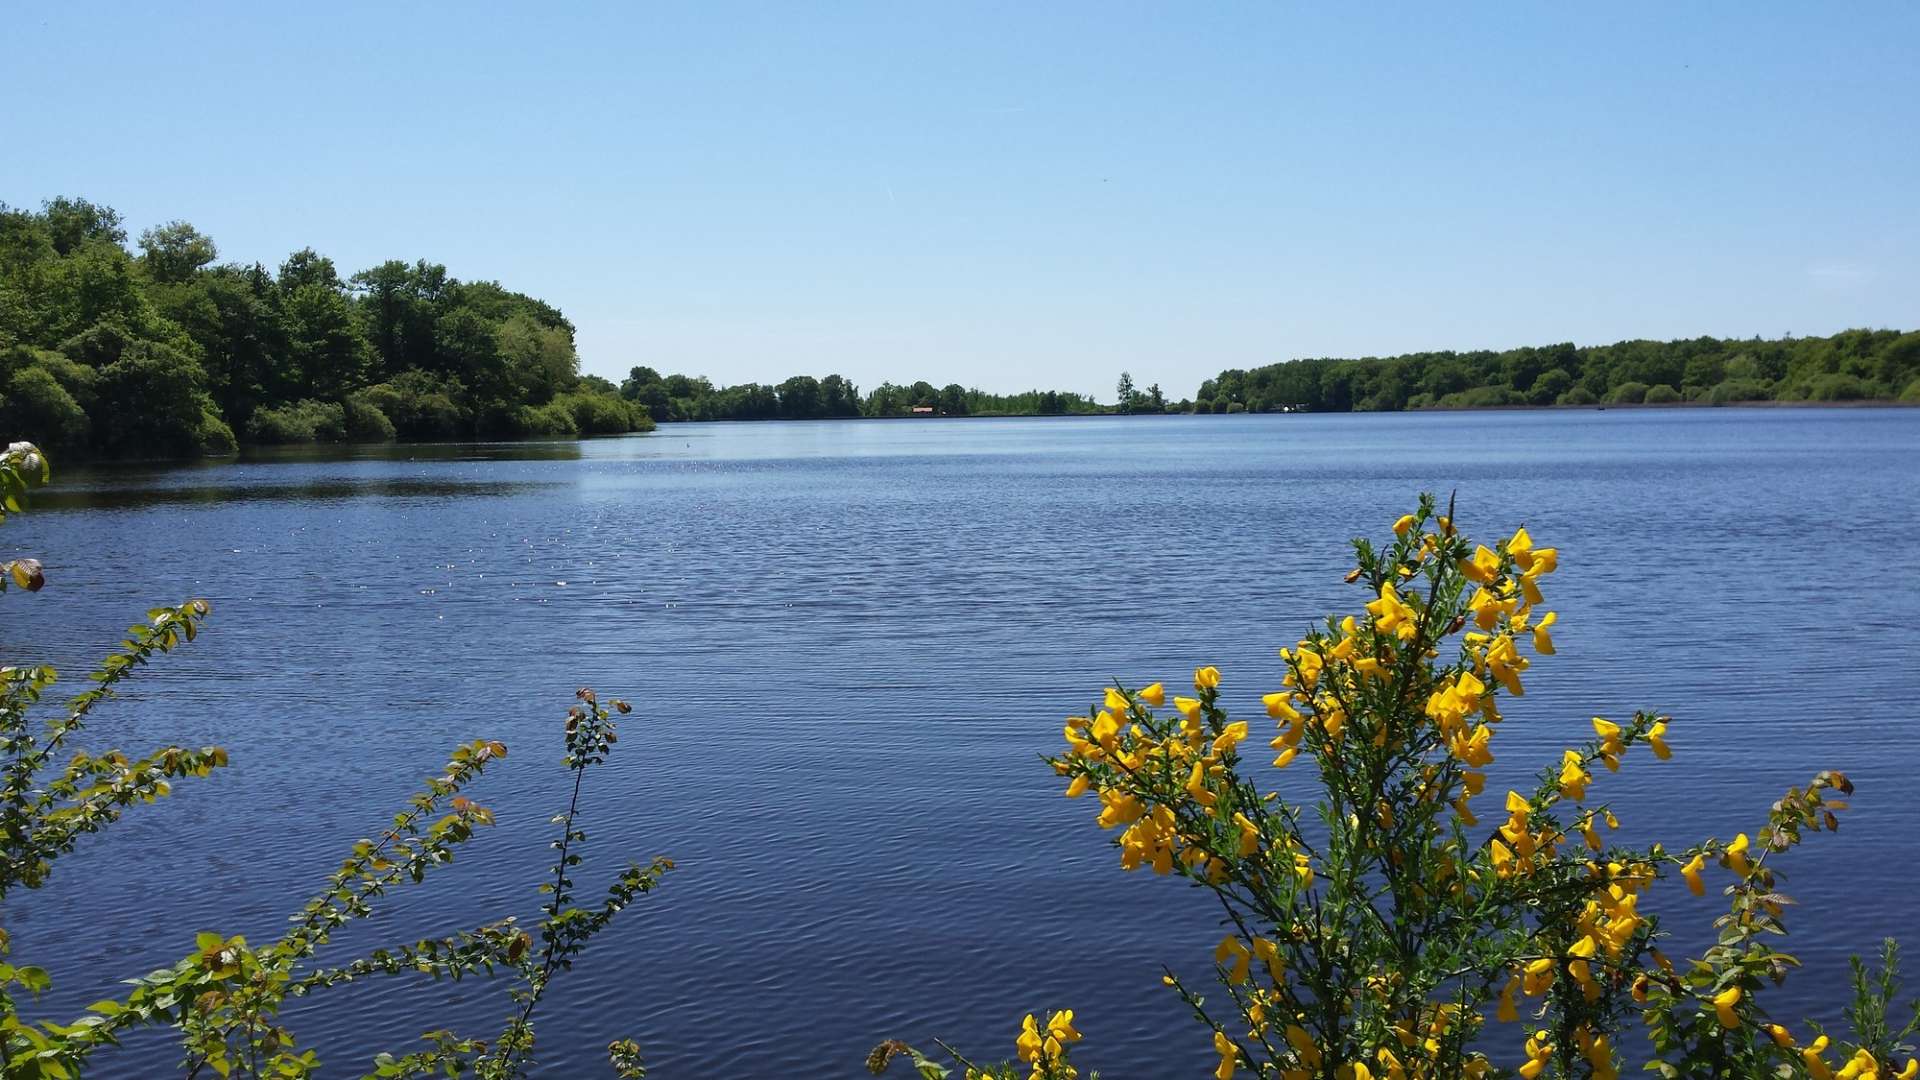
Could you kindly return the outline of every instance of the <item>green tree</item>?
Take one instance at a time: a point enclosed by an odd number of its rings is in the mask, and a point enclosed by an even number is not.
[[[941,414],[947,416],[963,416],[969,413],[968,396],[966,389],[958,383],[945,385],[940,392],[938,409]]]
[[[139,239],[139,245],[143,253],[142,261],[150,276],[159,282],[176,283],[189,280],[195,272],[213,262],[219,253],[213,241],[186,222],[177,220],[143,231]]]

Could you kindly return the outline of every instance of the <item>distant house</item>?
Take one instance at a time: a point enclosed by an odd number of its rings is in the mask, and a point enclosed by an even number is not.
[[[911,410],[913,414],[920,415],[929,415],[935,413],[935,408],[931,406],[913,406]]]

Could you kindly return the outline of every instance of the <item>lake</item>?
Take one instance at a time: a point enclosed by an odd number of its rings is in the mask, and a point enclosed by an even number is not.
[[[49,588],[5,598],[8,662],[58,662],[67,694],[148,606],[202,595],[214,608],[201,640],[156,664],[99,714],[87,745],[223,744],[233,767],[146,808],[61,863],[49,887],[7,901],[16,962],[44,964],[57,982],[35,1013],[60,1019],[190,950],[197,929],[273,937],[358,838],[374,834],[456,743],[485,735],[513,750],[471,793],[500,819],[455,862],[342,938],[333,955],[536,911],[552,815],[566,805],[560,723],[579,685],[634,701],[611,764],[587,778],[584,892],[596,894],[627,859],[670,854],[680,865],[557,982],[541,1015],[540,1076],[603,1076],[607,1041],[638,1038],[655,1077],[859,1075],[866,1050],[887,1036],[1008,1057],[1023,1012],[1072,1006],[1087,1037],[1080,1062],[1118,1078],[1190,1074],[1213,1063],[1209,1037],[1158,982],[1162,964],[1202,974],[1221,931],[1206,895],[1171,880],[1121,873],[1089,801],[1069,802],[1040,758],[1110,678],[1184,685],[1196,664],[1218,664],[1227,701],[1251,720],[1282,673],[1276,653],[1325,611],[1358,611],[1366,596],[1341,582],[1352,534],[1382,535],[1420,490],[1457,491],[1462,529],[1489,542],[1521,523],[1563,555],[1548,592],[1560,655],[1538,661],[1502,732],[1491,787],[1518,783],[1589,733],[1589,716],[1670,711],[1675,762],[1636,755],[1594,788],[1620,808],[1629,842],[1752,832],[1780,792],[1826,767],[1847,771],[1860,787],[1838,836],[1818,835],[1782,862],[1803,971],[1768,998],[1781,1017],[1836,1016],[1846,954],[1920,925],[1920,584],[1920,409],[1618,410],[1594,411],[669,425],[648,436],[576,443],[358,448],[169,467],[56,468],[56,484],[0,533],[7,550],[46,558]],[[491,1038],[508,1010],[502,989],[388,978],[297,1005],[289,1020],[341,1075],[437,1026]],[[1647,903],[1697,943],[1716,908],[1671,882]],[[172,1045],[144,1040],[100,1061],[102,1077],[171,1074]]]

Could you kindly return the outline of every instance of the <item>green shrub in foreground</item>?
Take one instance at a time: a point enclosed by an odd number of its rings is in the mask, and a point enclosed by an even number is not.
[[[1491,547],[1468,542],[1426,496],[1379,544],[1359,538],[1348,581],[1364,588],[1364,608],[1330,616],[1282,655],[1278,686],[1262,698],[1272,737],[1221,707],[1222,672],[1208,665],[1193,673],[1193,696],[1169,697],[1164,684],[1114,688],[1064,727],[1067,752],[1049,760],[1071,796],[1095,801],[1095,823],[1113,836],[1121,869],[1184,879],[1224,916],[1209,988],[1167,971],[1166,985],[1211,1039],[1214,1055],[1192,1071],[1292,1080],[1451,1080],[1458,1077],[1616,1077],[1630,1059],[1665,1077],[1913,1080],[1920,1072],[1910,1040],[1920,1028],[1920,1003],[1906,1021],[1888,1017],[1894,996],[1892,943],[1876,977],[1855,963],[1855,999],[1844,1011],[1851,1034],[1783,1023],[1766,1010],[1766,993],[1797,965],[1778,945],[1787,932],[1779,862],[1806,834],[1836,829],[1851,783],[1827,771],[1775,803],[1756,832],[1669,847],[1625,847],[1610,836],[1620,822],[1606,798],[1607,776],[1636,758],[1670,759],[1669,717],[1648,712],[1591,722],[1592,737],[1567,748],[1522,789],[1492,794],[1486,771],[1536,664],[1557,654],[1544,589],[1561,556],[1520,529]],[[1027,1016],[1014,1045],[1020,1064],[980,1065],[954,1054],[969,1080],[1069,1080],[1079,1075],[1070,1058],[1084,1022],[1069,1011]],[[1658,899],[1678,887],[1703,896],[1711,882],[1729,902],[1716,945],[1679,964],[1663,955]],[[1318,792],[1312,805],[1293,804],[1247,770],[1245,755],[1258,747],[1280,768],[1311,768]],[[927,1079],[948,1071],[896,1041],[876,1049],[870,1070],[905,1058]],[[1089,926],[1087,951],[1129,947],[1126,926]],[[1620,1044],[1629,1033],[1648,1041],[1635,1051]]]
[[[300,1046],[281,1017],[288,1000],[374,977],[456,978],[504,974],[513,981],[499,1035],[487,1041],[444,1030],[428,1030],[422,1050],[374,1058],[366,1077],[471,1076],[484,1080],[525,1077],[535,1063],[535,1012],[553,978],[636,897],[652,890],[673,863],[630,864],[599,900],[582,903],[573,880],[586,837],[580,826],[583,782],[589,769],[605,761],[617,739],[613,717],[630,707],[582,689],[564,722],[565,765],[573,774],[572,799],[555,822],[559,830],[537,926],[524,930],[512,918],[347,959],[327,956],[331,937],[344,925],[371,916],[386,893],[423,880],[494,819],[465,792],[507,748],[487,739],[460,746],[392,821],[356,844],[325,886],[294,915],[290,929],[271,943],[203,931],[176,964],[131,980],[132,990],[94,1004],[79,1018],[30,1020],[21,1009],[52,983],[44,967],[13,962],[5,929],[0,926],[0,1075],[10,1080],[71,1080],[84,1075],[93,1058],[139,1027],[171,1027],[181,1039],[181,1068],[187,1077],[301,1078],[317,1074],[322,1062]],[[29,720],[58,676],[47,666],[0,667],[0,896],[45,885],[60,858],[131,809],[167,795],[177,780],[202,777],[228,763],[223,749],[167,746],[137,758],[117,751],[91,753],[77,745],[94,711],[143,665],[195,639],[210,609],[202,600],[156,609],[92,675],[91,685],[40,725]],[[15,443],[0,458],[0,520],[24,507],[27,489],[49,475],[45,457],[31,444]],[[46,575],[37,559],[0,563],[0,588],[42,589]],[[637,1045],[624,1039],[608,1049],[614,1073],[630,1078],[644,1075]]]

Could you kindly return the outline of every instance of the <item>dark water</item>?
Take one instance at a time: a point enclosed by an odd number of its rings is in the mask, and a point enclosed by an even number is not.
[[[1820,836],[1785,862],[1805,972],[1770,999],[1784,1016],[1834,1015],[1846,954],[1920,925],[1920,726],[1920,410],[1612,411],[1601,412],[676,426],[643,438],[543,446],[420,448],[151,470],[73,471],[0,538],[48,561],[48,591],[5,598],[5,655],[61,662],[72,681],[151,603],[205,595],[216,609],[207,634],[102,713],[93,744],[224,743],[234,765],[85,846],[43,891],[7,901],[16,958],[54,971],[46,1015],[66,1015],[186,951],[202,928],[270,938],[357,838],[372,833],[456,742],[484,734],[514,751],[475,791],[502,822],[425,887],[400,894],[341,951],[534,911],[550,816],[563,803],[559,718],[583,683],[637,702],[612,765],[589,779],[587,887],[597,891],[624,857],[671,853],[681,868],[593,948],[548,999],[541,1075],[603,1075],[600,1047],[625,1034],[641,1040],[657,1077],[851,1075],[881,1037],[942,1038],[1004,1055],[1023,1011],[1071,1005],[1088,1037],[1084,1061],[1120,1078],[1188,1074],[1211,1065],[1209,1041],[1158,982],[1161,963],[1201,972],[1218,931],[1205,895],[1164,879],[1121,875],[1086,803],[1068,803],[1038,757],[1110,676],[1177,683],[1210,661],[1249,715],[1280,674],[1274,651],[1323,610],[1356,610],[1365,597],[1339,584],[1350,534],[1381,531],[1423,489],[1458,490],[1463,527],[1489,537],[1520,522],[1564,553],[1550,592],[1561,656],[1540,662],[1500,738],[1497,782],[1515,782],[1586,732],[1589,715],[1670,710],[1676,759],[1599,777],[1636,841],[1752,831],[1780,790],[1826,767],[1848,770],[1861,789],[1839,837]],[[300,1005],[290,1019],[341,1073],[438,1025],[491,1035],[507,1007],[495,990],[394,979]],[[1671,885],[1649,903],[1697,937],[1713,910]],[[129,1047],[105,1076],[172,1075],[171,1047]]]

